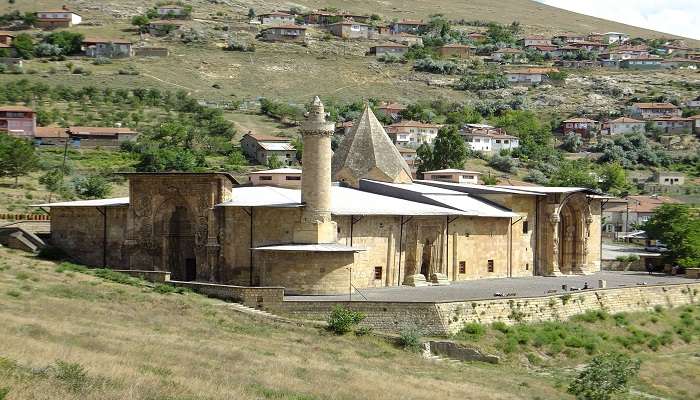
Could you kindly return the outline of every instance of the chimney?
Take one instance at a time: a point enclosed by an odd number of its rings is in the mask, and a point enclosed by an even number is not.
[[[294,234],[294,242],[310,244],[327,243],[334,243],[337,239],[337,225],[331,221],[331,159],[332,155],[331,146],[331,137],[334,131],[334,123],[326,121],[324,106],[319,98],[315,97],[306,119],[301,126],[299,131],[302,136],[304,148],[302,159],[302,182],[301,199],[304,204],[300,223],[296,228]]]

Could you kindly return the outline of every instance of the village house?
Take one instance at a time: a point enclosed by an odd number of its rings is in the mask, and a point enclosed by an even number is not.
[[[362,23],[349,20],[344,20],[336,23],[330,24],[328,28],[330,33],[335,36],[347,39],[368,39],[370,35],[369,25]]]
[[[473,46],[455,43],[451,43],[438,47],[437,51],[440,57],[445,58],[449,58],[453,57],[460,58],[468,58],[474,55],[475,47]]]
[[[661,54],[668,56],[672,55],[675,57],[685,58],[692,50],[686,46],[677,45],[673,44],[667,44],[660,46],[657,50],[661,52]]]
[[[568,45],[558,47],[554,47],[554,48],[547,51],[548,47],[543,47],[541,46],[537,48],[538,51],[548,53],[554,58],[560,58],[569,57],[573,58],[579,53],[579,49],[575,47]]]
[[[651,119],[653,126],[660,130],[661,132],[669,134],[688,134],[693,132],[693,122],[695,121],[689,118],[684,118],[676,116],[662,116]]]
[[[331,23],[337,22],[342,18],[336,13],[320,10],[316,10],[304,15],[304,23],[310,25],[327,25]]]
[[[476,42],[482,42],[488,39],[487,35],[481,32],[471,32],[467,34],[468,38]]]
[[[611,44],[622,44],[629,41],[630,37],[627,33],[613,32],[608,32],[603,34],[602,35],[603,43],[610,45]]]
[[[15,36],[14,33],[5,31],[0,31],[0,44],[11,45],[13,40]]]
[[[334,135],[342,135],[340,136],[347,134],[352,128],[355,122],[351,121],[344,121],[340,122],[340,121],[336,123],[336,125]]]
[[[507,134],[503,129],[484,124],[466,124],[460,129],[459,133],[462,137],[467,145],[474,151],[479,151],[487,153],[498,153],[502,150],[513,150],[519,147],[519,138]]]
[[[610,199],[607,203],[603,204],[602,215],[605,222],[603,228],[605,232],[629,232],[638,230],[641,225],[649,220],[654,214],[654,210],[664,204],[676,204],[680,202],[670,197],[653,195],[637,195],[635,196],[630,196],[620,199]]]
[[[67,28],[82,23],[82,17],[78,14],[69,10],[64,8],[65,9],[58,10],[40,11],[35,13],[37,18],[35,26],[45,29],[62,28]]]
[[[534,51],[543,56],[546,56],[548,53],[550,57],[558,58],[557,53],[558,47],[554,45],[538,45],[536,46],[531,46],[526,49],[533,51]],[[574,51],[578,51],[575,49],[574,47]]]
[[[156,12],[159,18],[174,18],[183,17],[188,15],[188,10],[184,7],[179,5],[172,4],[168,5],[162,5],[156,7]]]
[[[241,147],[245,155],[251,160],[260,164],[267,164],[268,160],[274,156],[285,165],[289,166],[296,163],[296,150],[291,143],[291,138],[260,134],[246,133],[241,140]]]
[[[661,60],[661,67],[669,69],[689,69],[696,70],[700,64],[700,61],[677,57],[670,58]]]
[[[489,57],[494,61],[502,62],[506,62],[519,63],[525,61],[526,57],[524,51],[520,49],[510,48],[502,48],[491,53]]]
[[[405,19],[392,23],[392,33],[419,33],[423,28],[427,26],[427,24],[421,20],[413,20]]]
[[[417,147],[423,143],[430,144],[437,136],[437,134],[441,126],[436,124],[424,123],[417,121],[405,120],[389,125],[387,128],[387,132],[397,146],[412,147]]]
[[[604,38],[604,34],[594,32],[587,35],[586,41],[601,43],[603,43]]]
[[[527,48],[537,46],[552,46],[551,40],[541,35],[530,35],[519,39],[517,43],[521,46]]]
[[[275,169],[247,173],[249,180],[253,186],[272,186],[297,189],[301,188],[302,182],[302,172],[300,169],[290,168],[281,168]]]
[[[460,184],[479,184],[479,180],[480,172],[462,170],[460,169],[444,169],[429,171],[423,173],[423,179],[427,181],[433,181],[450,182]]]
[[[548,68],[544,67],[540,68],[533,67],[529,68],[506,71],[505,75],[507,80],[511,84],[517,84],[536,85],[548,80],[548,74],[554,72],[558,72],[557,68]]]
[[[551,40],[566,44],[571,43],[587,41],[587,36],[582,34],[570,33],[565,33],[567,34],[562,34],[554,36]]]
[[[576,117],[574,118],[570,118],[562,122],[561,127],[563,134],[574,133],[585,138],[590,138],[595,137],[595,134],[598,129],[598,121],[593,120],[588,118],[580,117]]]
[[[31,108],[23,106],[0,106],[0,132],[4,132],[12,136],[28,139],[32,139],[35,135],[36,131],[36,114]]]
[[[396,43],[385,43],[370,47],[368,54],[371,55],[381,56],[388,55],[394,55],[399,57],[404,55],[408,50],[408,46]]]
[[[115,39],[85,38],[82,43],[82,49],[87,57],[126,58],[133,56],[132,44],[129,40]]]
[[[700,109],[700,96],[699,96],[695,98],[687,101],[685,103],[685,107],[695,109]]]
[[[305,146],[301,190],[269,186],[239,186],[229,173],[125,173],[129,181],[129,197],[36,205],[51,211],[51,243],[80,264],[124,269],[168,271],[173,281],[195,281],[201,285],[222,284],[284,289],[284,294],[346,294],[349,288],[387,287],[499,277],[588,274],[601,270],[601,202],[598,193],[580,188],[489,186],[433,181],[412,181],[409,168],[368,106],[333,154],[331,150],[332,123],[326,122],[324,105],[316,98],[300,130]],[[263,308],[270,299],[261,290],[258,305]]]
[[[607,45],[601,43],[589,41],[582,42],[574,42],[569,44],[569,46],[582,50],[601,53],[607,50]]]
[[[397,145],[397,148],[401,156],[407,164],[411,170],[412,176],[415,177],[415,174],[418,160],[417,156],[417,152],[415,148],[401,146]]]
[[[649,56],[645,57],[633,57],[624,59],[619,61],[619,67],[623,69],[648,70],[658,69],[662,68],[662,63],[663,59],[657,56]]]
[[[279,12],[275,11],[277,12],[272,12],[258,15],[258,18],[262,25],[295,25],[295,16],[291,14],[283,12]]]
[[[700,114],[698,115],[690,116],[689,118],[692,122],[693,120],[693,130],[696,134],[700,134]]]
[[[639,118],[644,120],[648,120],[660,117],[669,116],[675,116],[680,117],[682,114],[682,110],[677,106],[671,103],[634,103],[630,109],[630,116],[634,118]]]
[[[171,32],[175,31],[181,28],[183,24],[179,21],[167,20],[158,20],[150,22],[145,26],[150,35],[157,36],[163,36],[167,35]]]
[[[658,170],[654,172],[653,180],[655,184],[666,186],[679,186],[685,184],[685,176],[682,172],[668,171],[664,171]]]
[[[280,42],[289,42],[304,43],[305,41],[306,28],[298,25],[278,25],[270,27],[261,30],[260,35],[263,41]]]
[[[79,148],[93,148],[97,147],[106,148],[118,148],[122,143],[136,140],[139,134],[129,128],[115,127],[100,127],[78,126],[70,126],[67,131],[72,146]]]
[[[600,61],[584,60],[571,60],[563,59],[555,61],[554,65],[558,67],[577,69],[585,69],[598,68],[602,66],[602,64]]]
[[[601,133],[605,135],[618,135],[630,133],[646,133],[646,122],[644,121],[626,117],[621,117],[616,119],[605,122],[602,127]]]
[[[395,102],[382,102],[376,107],[377,111],[381,112],[386,115],[395,120],[399,120],[401,111],[405,110],[407,108],[403,105]]]
[[[34,144],[41,146],[64,146],[69,140],[69,135],[66,128],[60,127],[36,127],[34,139]]]

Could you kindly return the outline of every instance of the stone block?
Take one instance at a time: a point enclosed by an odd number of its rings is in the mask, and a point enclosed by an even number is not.
[[[441,273],[434,273],[432,274],[431,275],[431,283],[435,284],[436,285],[449,285],[450,283],[446,275]]]
[[[405,278],[405,285],[408,286],[418,287],[421,286],[427,286],[428,284],[424,275],[420,274],[413,274],[415,275],[410,275]]]
[[[700,279],[700,268],[686,268],[686,277],[689,278],[696,279]]]

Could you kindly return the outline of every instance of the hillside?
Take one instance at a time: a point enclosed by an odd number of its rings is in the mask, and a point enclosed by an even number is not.
[[[639,379],[632,384],[634,393],[650,398],[680,399],[695,398],[699,393],[693,381],[700,369],[698,361],[698,306],[608,317],[602,314],[584,315],[578,322],[553,324],[556,332],[524,324],[511,331],[500,325],[468,327],[456,339],[482,346],[502,357],[502,364],[433,362],[424,359],[384,338],[373,336],[335,336],[320,328],[255,320],[227,308],[226,303],[187,292],[182,293],[104,270],[89,273],[82,267],[45,261],[0,247],[0,339],[0,393],[5,400],[28,399],[277,399],[300,400],[340,399],[438,399],[458,398],[481,399],[569,399],[566,389],[574,373],[588,358],[585,351],[593,340],[607,349],[628,347],[631,354],[643,360]],[[553,333],[565,335],[560,340]]]

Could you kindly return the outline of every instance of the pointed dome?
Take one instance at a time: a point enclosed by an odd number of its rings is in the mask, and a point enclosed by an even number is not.
[[[359,119],[354,123],[353,127],[340,144],[332,159],[332,175],[334,180],[348,183],[354,187],[358,187],[360,179],[369,179],[394,183],[412,183],[410,168],[397,149],[372,111],[367,104]]]

